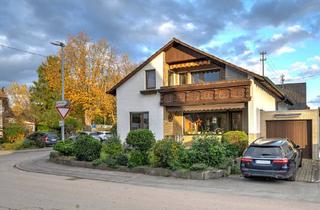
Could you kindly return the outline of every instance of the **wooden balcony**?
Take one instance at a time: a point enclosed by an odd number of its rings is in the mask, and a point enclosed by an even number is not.
[[[176,106],[195,105],[214,104],[229,103],[246,102],[251,99],[250,89],[251,81],[249,80],[237,80],[227,81],[225,80],[212,83],[204,84],[194,84],[171,86],[161,87],[159,91],[161,95],[161,99],[160,104],[163,106]]]

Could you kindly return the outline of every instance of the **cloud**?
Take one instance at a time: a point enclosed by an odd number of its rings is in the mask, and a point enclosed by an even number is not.
[[[320,55],[317,55],[313,57],[310,59],[317,62],[320,62]]]
[[[307,103],[320,104],[320,95],[319,95],[313,99],[312,99]]]
[[[161,24],[158,28],[158,31],[159,35],[170,35],[174,34],[175,30],[176,30],[176,26],[175,25],[172,21],[167,21],[169,22],[165,22]]]
[[[236,62],[235,64],[245,66],[256,72],[260,72],[259,50],[267,50],[269,54],[278,52],[283,53],[297,48],[294,44],[316,36],[316,29],[320,23],[320,18],[316,15],[320,8],[320,4],[315,0],[305,1],[299,0],[293,1],[254,1],[251,7],[239,0],[212,1],[208,0],[195,1],[167,0],[160,1],[130,0],[107,1],[99,0],[94,1],[76,0],[57,0],[51,1],[47,0],[37,1],[39,0],[18,1],[2,0],[0,10],[0,43],[7,44],[15,47],[40,53],[46,55],[57,53],[57,49],[48,43],[54,40],[66,40],[69,35],[74,35],[82,31],[88,34],[93,40],[106,39],[120,53],[127,53],[134,61],[139,62],[157,50],[166,42],[174,36],[196,47],[200,48],[227,60]],[[0,83],[4,84],[18,79],[23,82],[30,82],[36,78],[36,70],[43,58],[36,56],[26,56],[22,53],[0,47],[0,70],[1,76]],[[215,39],[221,32],[228,33],[227,26],[242,28],[244,32],[228,41]],[[259,36],[258,29],[269,28],[277,28],[274,34],[263,38]],[[17,58],[17,62],[12,62],[13,58]]]
[[[276,54],[274,55],[280,55],[286,53],[294,52],[296,50],[293,48],[286,45],[292,44],[296,44],[305,40],[313,37],[313,34],[299,25],[292,25],[294,26],[289,26],[283,33],[279,33],[275,34],[270,38],[265,40],[261,40],[261,39],[256,40],[256,43],[260,43],[260,45],[257,50],[261,51],[266,50],[269,54],[274,53]]]
[[[280,48],[275,51],[276,56],[277,55],[281,55],[286,53],[290,53],[296,51],[295,49],[287,46],[284,46]]]

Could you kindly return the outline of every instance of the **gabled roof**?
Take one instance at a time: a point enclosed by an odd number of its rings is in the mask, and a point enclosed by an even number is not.
[[[257,80],[271,92],[278,97],[283,100],[286,98],[284,94],[279,90],[271,80],[266,77],[265,77],[253,72],[246,69],[233,64],[215,56],[198,49],[176,38],[172,38],[170,41],[152,55],[145,61],[121,80],[109,90],[106,92],[109,94],[116,95],[116,89],[119,87],[145,66],[153,59],[162,52],[167,50],[168,49],[174,45],[172,44],[179,44],[194,51],[214,60],[220,63],[231,67],[239,71],[247,74],[251,76]]]

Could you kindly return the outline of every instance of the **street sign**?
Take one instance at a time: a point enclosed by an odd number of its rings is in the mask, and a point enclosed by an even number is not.
[[[59,127],[62,127],[64,125],[64,121],[60,120],[59,123]]]
[[[70,110],[70,108],[68,107],[56,107],[57,110],[60,115],[64,120]]]
[[[61,100],[63,101],[58,101],[57,100],[56,105],[57,109],[59,107],[66,107],[70,105],[70,102],[67,100]]]

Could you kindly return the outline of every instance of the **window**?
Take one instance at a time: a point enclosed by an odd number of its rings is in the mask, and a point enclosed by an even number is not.
[[[152,70],[148,70],[144,71],[146,72],[146,89],[155,89],[156,87],[156,78],[155,71],[154,69]]]
[[[147,112],[131,112],[130,115],[130,130],[143,129],[148,129],[149,127],[149,113]]]
[[[232,112],[231,115],[231,130],[242,130],[242,121],[241,112]]]
[[[169,71],[168,76],[168,85],[170,86],[174,85],[174,73],[171,71]]]
[[[193,72],[191,73],[192,77],[192,83],[194,84],[203,83],[207,83],[214,82],[220,80],[220,72],[218,71],[202,71],[198,72]]]
[[[187,84],[187,73],[180,73],[179,76],[179,85],[182,85]]]
[[[228,122],[227,113],[225,112],[206,112],[208,113],[202,112],[204,113],[185,113],[184,116],[184,133],[187,134],[199,134],[207,132],[218,132],[219,130],[224,131],[228,130]]]

